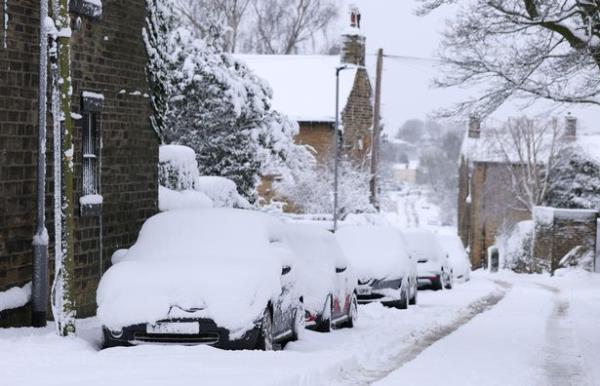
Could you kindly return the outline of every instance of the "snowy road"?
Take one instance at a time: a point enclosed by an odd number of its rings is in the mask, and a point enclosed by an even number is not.
[[[586,291],[588,284],[578,278],[521,277],[514,275],[493,276],[475,273],[471,282],[458,286],[452,291],[420,293],[419,305],[406,311],[385,308],[377,304],[360,307],[360,320],[355,328],[336,331],[330,334],[307,332],[301,341],[289,344],[283,352],[226,352],[207,347],[166,347],[150,346],[97,351],[94,344],[98,331],[94,320],[85,320],[80,327],[81,339],[60,339],[50,330],[13,329],[0,331],[0,384],[14,386],[43,384],[48,385],[124,386],[149,385],[364,385],[376,382],[381,385],[597,385],[598,369],[594,365],[600,351],[600,337],[596,321],[600,319],[600,281],[595,278],[592,284],[596,291]]]

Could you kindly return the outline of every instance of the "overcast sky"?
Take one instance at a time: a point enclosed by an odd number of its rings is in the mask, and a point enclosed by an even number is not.
[[[446,20],[452,17],[456,8],[447,8],[425,17],[419,17],[414,14],[417,4],[417,0],[340,0],[345,3],[342,21],[346,26],[349,22],[347,15],[349,3],[358,5],[362,14],[362,28],[367,38],[367,53],[372,55],[368,56],[368,66],[373,70],[375,66],[375,53],[378,48],[383,48],[386,54],[425,58],[435,58],[435,54],[440,42],[440,33],[445,27]],[[451,106],[453,101],[458,101],[464,96],[475,92],[458,89],[445,90],[435,89],[430,86],[433,78],[440,74],[441,69],[436,61],[428,60],[386,58],[384,65],[383,102],[383,114],[387,132],[394,133],[403,122],[412,118],[425,118],[436,109]],[[563,108],[553,112],[561,117],[568,111],[572,111],[582,120],[582,125],[588,129],[594,128],[600,130],[600,108]],[[504,120],[510,116],[532,114],[532,110],[523,111],[515,102],[503,108],[495,114],[495,119]],[[537,114],[543,109],[545,113],[547,108],[534,108]]]

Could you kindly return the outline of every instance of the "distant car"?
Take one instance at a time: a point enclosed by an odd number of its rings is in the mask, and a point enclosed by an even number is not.
[[[405,241],[401,232],[394,228],[388,227],[362,226],[349,226],[341,228],[336,234],[336,238],[355,270],[358,277],[358,302],[362,304],[373,302],[380,302],[387,306],[394,306],[402,309],[407,308],[409,304],[417,304],[417,292],[416,261],[410,257],[405,248]]]
[[[460,238],[455,235],[439,235],[438,237],[444,250],[449,257],[450,263],[451,264],[455,282],[464,282],[470,280],[471,264],[467,253]]]
[[[296,264],[299,287],[301,290],[305,312],[306,327],[321,332],[329,332],[332,327],[353,327],[356,320],[358,309],[358,301],[356,292],[357,280],[352,267],[345,256],[332,233],[316,225],[296,224],[288,224],[287,229],[287,241],[298,260]]]
[[[444,288],[449,289],[453,288],[453,274],[451,265],[448,256],[442,247],[437,235],[429,231],[422,229],[411,229],[404,232],[408,247],[408,252],[417,260],[418,279],[419,287],[428,287],[436,290],[440,290]]]
[[[202,210],[177,210],[158,214],[147,220],[141,230],[137,241],[128,251],[121,251],[115,256],[118,261],[102,277],[97,294],[98,316],[104,327],[104,347],[155,343],[160,344],[211,345],[219,348],[272,350],[296,338],[299,331],[304,328],[304,312],[296,282],[295,260],[290,249],[285,243],[282,222],[262,213],[232,209],[206,209]]]

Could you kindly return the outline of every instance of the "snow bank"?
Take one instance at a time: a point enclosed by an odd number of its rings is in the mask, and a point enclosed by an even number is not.
[[[97,292],[98,316],[104,325],[114,329],[138,323],[152,323],[169,316],[172,305],[186,309],[195,308],[202,309],[195,315],[212,318],[218,325],[233,331],[233,337],[240,336],[254,325],[269,301],[277,298],[281,292],[281,266],[294,263],[290,257],[291,252],[281,243],[283,236],[281,223],[261,213],[227,209],[208,209],[202,210],[176,211],[161,213],[146,221],[134,246],[120,258],[121,262],[110,268],[102,278]]]
[[[178,145],[162,145],[159,149],[159,177],[160,185],[176,191],[195,189],[197,185],[199,177],[198,165],[196,159],[196,155],[193,149],[186,146]]]
[[[159,210],[163,212],[178,209],[204,209],[213,207],[213,203],[211,199],[203,193],[198,191],[193,190],[175,191],[162,186],[159,186]]]
[[[349,263],[332,233],[318,226],[314,225],[287,224],[287,241],[298,260],[298,280],[304,299],[304,305],[307,310],[314,312],[321,312],[326,298],[330,294],[339,299],[343,299],[345,294],[353,291],[348,289],[351,284],[353,289],[357,282]],[[345,275],[348,279],[346,283],[338,289],[340,293],[336,293],[336,268],[347,268]]]
[[[236,185],[233,181],[224,177],[212,176],[203,176],[198,178],[196,188],[212,200],[215,207],[222,208],[249,208],[250,206],[248,201],[238,193]]]
[[[6,291],[0,293],[0,311],[11,309],[19,308],[26,305],[31,300],[31,293],[32,285],[33,284],[29,283],[22,287],[15,287],[11,288]]]
[[[389,227],[359,226],[342,227],[335,235],[344,253],[354,268],[360,280],[394,278],[403,277],[409,274],[411,269],[411,263],[406,250],[402,233],[396,229]]]

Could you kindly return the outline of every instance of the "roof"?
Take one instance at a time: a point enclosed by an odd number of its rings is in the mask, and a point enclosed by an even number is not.
[[[260,77],[267,81],[273,90],[273,109],[282,113],[299,122],[335,122],[335,70],[340,64],[340,57],[331,55],[234,55],[238,59],[244,62]],[[340,112],[344,108],[352,90],[355,81],[357,69],[351,68],[348,70],[340,72]]]
[[[471,138],[466,135],[461,148],[461,155],[470,162],[489,163],[504,163],[508,158],[513,163],[519,163],[519,157],[515,150],[505,153],[501,145],[502,132],[489,128],[482,128],[479,138]],[[584,131],[579,130],[574,145],[581,149],[581,154],[592,161],[600,164],[600,132]],[[551,135],[548,135],[548,144],[551,140]],[[509,146],[504,146],[509,150]]]

